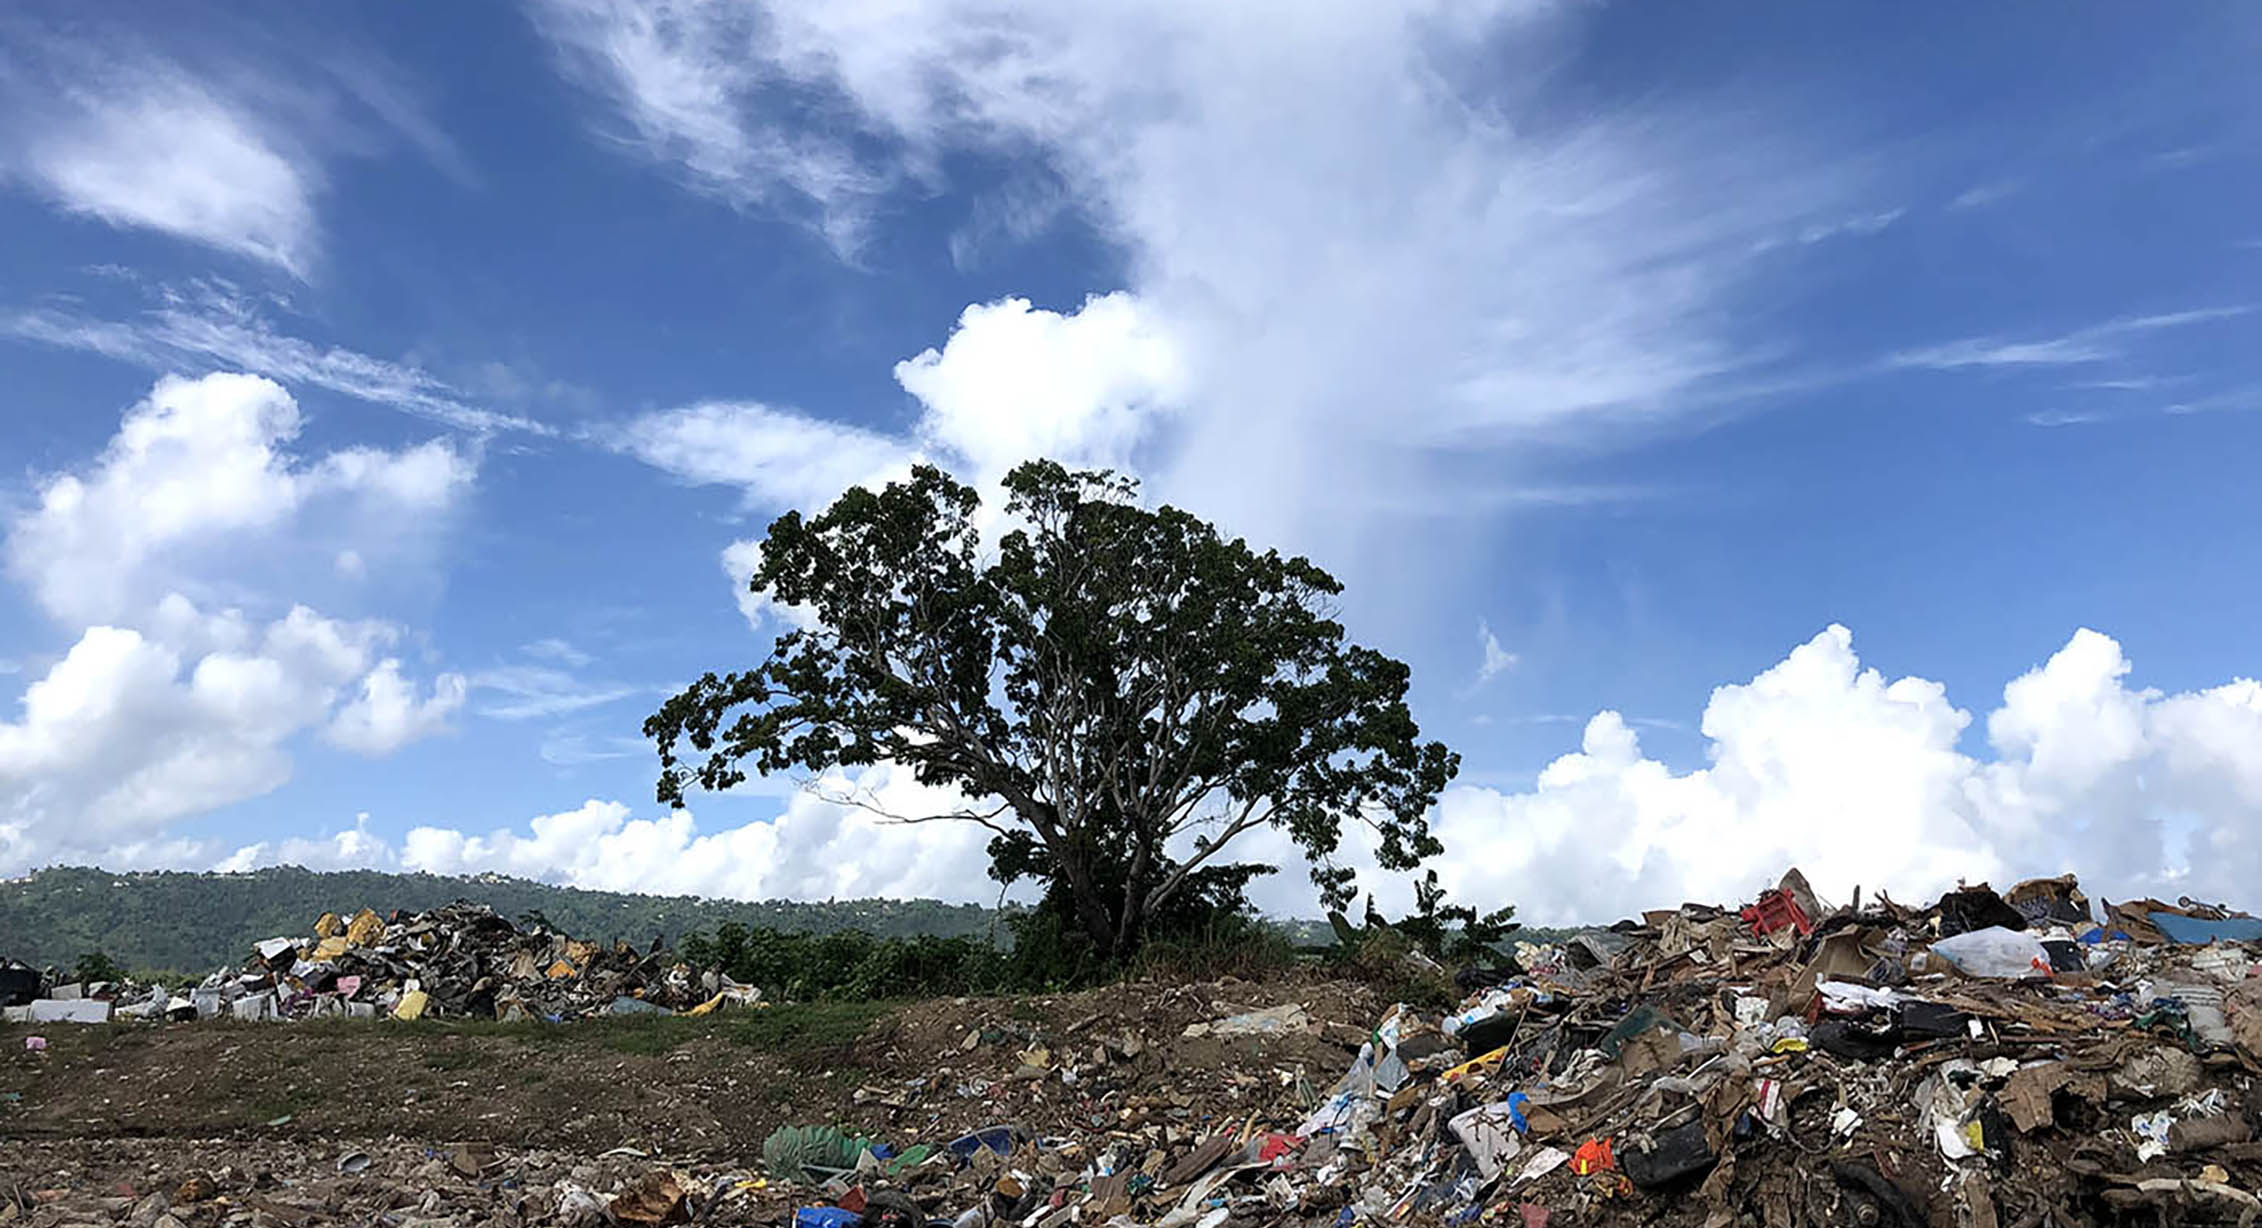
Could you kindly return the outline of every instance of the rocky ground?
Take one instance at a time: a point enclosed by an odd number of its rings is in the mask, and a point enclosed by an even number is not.
[[[333,1222],[543,1223],[598,1215],[640,1180],[671,1173],[684,1202],[673,1214],[723,1222],[771,1222],[789,1216],[794,1196],[762,1179],[761,1145],[775,1127],[795,1123],[835,1124],[899,1143],[945,1140],[980,1126],[1007,1121],[1040,1138],[1122,1127],[1130,1118],[1161,1147],[1186,1144],[1338,1077],[1381,1006],[1363,985],[1294,978],[1265,984],[1125,985],[1077,995],[914,1004],[783,1007],[704,1018],[620,1018],[564,1024],[466,1024],[345,1021],[0,1027],[0,1223],[278,1224],[286,1228]],[[1183,1037],[1187,1024],[1284,1003],[1303,1004],[1315,1026],[1282,1036]]]

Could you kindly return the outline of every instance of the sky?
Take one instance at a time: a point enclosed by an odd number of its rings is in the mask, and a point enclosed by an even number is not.
[[[700,672],[752,665],[784,623],[743,586],[768,520],[931,461],[983,486],[1033,456],[1118,468],[1233,533],[1309,556],[1343,580],[1350,634],[1413,665],[1416,717],[1464,758],[1434,817],[1454,894],[1538,922],[1595,921],[1682,900],[1739,901],[1798,864],[1827,898],[2077,870],[2095,894],[2241,899],[2262,865],[2262,147],[2262,14],[2242,6],[2060,10],[1349,0],[1047,4],[991,0],[530,0],[389,12],[274,4],[18,3],[0,15],[0,739],[0,875],[51,864],[236,869],[275,863],[513,874],[594,887],[751,898],[895,895],[995,902],[980,829],[885,822],[935,801],[885,766],[658,805],[643,717]],[[1274,914],[1316,911],[1301,873],[1255,888]],[[1411,891],[1369,862],[1362,883],[1389,908]],[[1262,834],[1248,855],[1291,865],[1284,840]]]

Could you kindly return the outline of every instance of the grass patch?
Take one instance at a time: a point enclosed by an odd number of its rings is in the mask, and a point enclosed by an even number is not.
[[[874,1023],[893,1014],[895,1004],[884,1002],[821,1002],[734,1013],[718,1020],[721,1035],[736,1044],[792,1056],[821,1056],[847,1051]]]
[[[492,1056],[476,1047],[465,1045],[457,1045],[434,1050],[425,1054],[422,1061],[425,1068],[435,1071],[459,1071],[473,1069],[489,1064]]]
[[[592,1046],[635,1056],[662,1056],[686,1044],[712,1037],[736,1045],[777,1053],[782,1057],[819,1060],[843,1056],[870,1026],[895,1012],[895,1004],[884,1002],[815,1002],[737,1011],[696,1018],[677,1016],[604,1016],[567,1022],[452,1020],[409,1025],[413,1030],[425,1030],[474,1042],[484,1039],[508,1041],[545,1050]],[[464,1069],[488,1060],[483,1050],[454,1047],[436,1050],[425,1060],[432,1069]],[[441,1060],[464,1063],[460,1066],[432,1065]],[[462,1052],[477,1054],[476,1058],[450,1056]]]

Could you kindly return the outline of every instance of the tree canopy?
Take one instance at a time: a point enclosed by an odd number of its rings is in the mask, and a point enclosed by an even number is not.
[[[1266,825],[1282,829],[1307,855],[1324,903],[1341,908],[1351,897],[1351,872],[1334,863],[1346,822],[1369,826],[1383,867],[1409,870],[1440,850],[1426,817],[1459,761],[1442,743],[1422,741],[1406,702],[1407,666],[1349,641],[1333,614],[1340,583],[1308,560],[1255,549],[1176,507],[1142,508],[1130,478],[1032,460],[1005,478],[1007,532],[988,550],[976,491],[927,465],[878,491],[856,487],[813,518],[791,511],[770,525],[751,590],[802,615],[754,668],[700,678],[645,722],[661,757],[660,799],[681,806],[692,787],[723,791],[757,774],[896,764],[961,801],[904,821],[965,821],[990,827],[994,878],[1040,877],[1099,952],[1121,957],[1142,942],[1154,920],[1190,900],[1233,898],[1261,867],[1219,860],[1236,838]]]

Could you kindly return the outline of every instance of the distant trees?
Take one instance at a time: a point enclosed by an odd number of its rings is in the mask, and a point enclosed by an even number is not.
[[[662,760],[658,797],[681,806],[692,788],[727,789],[754,775],[891,762],[964,798],[958,808],[900,819],[966,821],[990,828],[993,877],[1044,880],[1050,907],[1104,958],[1125,958],[1175,906],[1237,906],[1248,879],[1274,867],[1223,861],[1238,838],[1265,826],[1283,830],[1308,857],[1323,900],[1337,908],[1349,903],[1352,872],[1333,863],[1347,822],[1371,828],[1382,866],[1406,871],[1440,850],[1425,818],[1459,761],[1442,743],[1422,741],[1406,701],[1406,665],[1349,641],[1331,613],[1339,582],[1307,560],[1258,551],[1177,508],[1140,508],[1130,479],[1035,460],[1007,476],[1005,509],[1016,525],[985,558],[976,492],[931,466],[881,490],[851,489],[818,516],[790,512],[770,525],[751,590],[808,614],[813,625],[779,635],[767,659],[744,671],[702,677],[645,722]]]
[[[127,979],[127,970],[105,952],[97,950],[80,955],[73,968],[73,979],[82,984],[98,982],[117,982]]]

